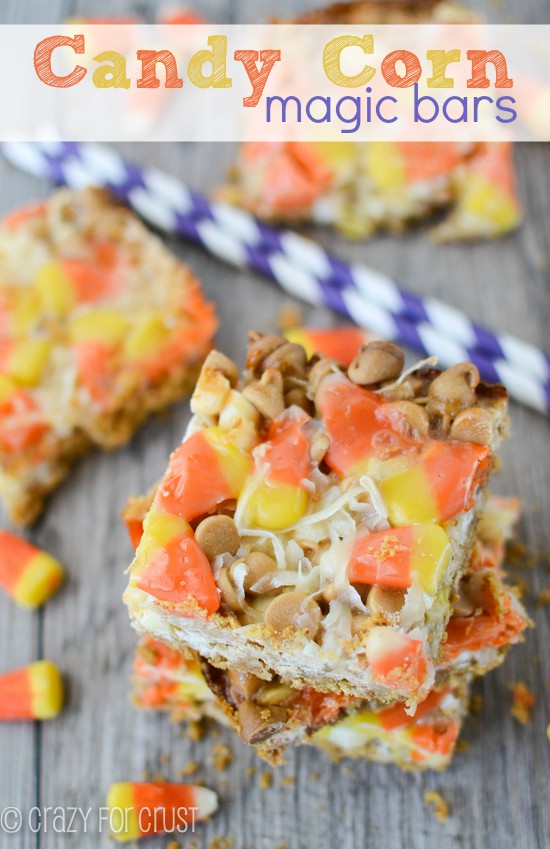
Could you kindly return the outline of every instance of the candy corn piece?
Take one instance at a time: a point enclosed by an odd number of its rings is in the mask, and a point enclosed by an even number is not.
[[[115,841],[122,843],[152,835],[178,832],[183,833],[196,823],[208,817],[217,810],[218,800],[215,792],[202,786],[187,784],[176,784],[165,782],[119,782],[110,786],[107,799],[112,836]]]
[[[256,471],[242,490],[239,505],[243,513],[243,521],[253,527],[264,527],[271,530],[285,528],[297,521],[303,516],[309,503],[309,496],[304,483],[308,476],[311,466],[309,451],[309,442],[303,431],[303,427],[310,419],[304,414],[301,421],[289,420],[281,424],[274,424],[267,435],[267,440],[256,453]]]
[[[219,607],[219,599],[214,578],[208,560],[196,542],[191,527],[182,517],[160,513],[153,509],[148,514],[144,523],[143,534],[137,554],[135,567],[136,585],[140,588],[161,601],[168,601],[183,608],[181,612],[190,615],[203,615],[215,612]]]
[[[63,569],[57,560],[50,555],[23,539],[9,532],[0,530],[0,585],[16,602],[25,607],[32,608],[40,606],[52,595],[56,592],[63,579]]]
[[[295,327],[284,330],[284,336],[291,342],[301,344],[309,358],[318,352],[326,357],[334,359],[346,367],[352,362],[362,345],[375,338],[370,334],[356,326],[342,326],[344,327],[320,328]]]
[[[344,476],[364,472],[379,480],[380,490],[388,508],[390,522],[394,525],[435,521],[443,522],[462,512],[471,508],[476,493],[489,472],[489,448],[471,443],[414,438],[406,432],[400,412],[379,395],[354,384],[342,375],[333,375],[323,381],[316,395],[316,403],[331,440],[326,459],[329,466]]]
[[[63,684],[59,670],[54,664],[48,661],[37,661],[25,667],[0,675],[0,721],[33,719],[42,720],[55,718],[61,712],[63,700]]]
[[[517,193],[511,142],[488,142],[480,145],[474,155],[462,164],[456,171],[454,179],[455,203],[449,215],[434,231],[435,237],[443,241],[459,239],[475,239],[501,236],[517,227],[521,219],[521,209]]]
[[[387,626],[375,626],[369,631],[366,641],[365,651],[371,673],[376,680],[391,686],[397,686],[404,692],[414,692],[422,685],[427,671],[427,665],[426,650],[422,641],[414,639],[408,635],[397,631]]]
[[[237,497],[251,468],[251,459],[236,448],[218,427],[211,427],[195,433],[185,440],[182,444],[172,455],[167,473],[157,493],[155,503],[162,512],[171,513],[181,516],[188,521],[212,510],[224,500]]]
[[[451,547],[449,537],[438,524],[420,524],[413,526],[405,526],[357,536],[352,550],[352,554],[347,569],[348,578],[352,583],[377,584],[382,586],[405,589],[411,587],[416,580],[424,591],[432,595],[436,593],[441,579],[448,565]]]

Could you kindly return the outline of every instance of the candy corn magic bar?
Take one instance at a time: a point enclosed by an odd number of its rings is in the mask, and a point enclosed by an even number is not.
[[[0,492],[13,521],[22,524],[35,520],[43,508],[44,499],[66,475],[76,459],[95,445],[108,449],[125,443],[146,417],[181,398],[194,382],[199,365],[208,351],[217,324],[212,306],[203,298],[198,282],[131,213],[98,191],[73,192],[62,189],[45,202],[15,212],[0,221]]]
[[[229,184],[220,193],[228,201],[245,207],[261,217],[290,223],[304,221],[333,226],[350,238],[366,238],[381,229],[397,231],[440,210],[449,210],[448,216],[433,229],[433,236],[444,241],[498,237],[518,226],[521,214],[516,192],[512,147],[509,143],[468,144],[457,142],[249,142],[242,146],[230,174]],[[443,0],[420,0],[414,3],[397,0],[358,0],[336,4],[307,14],[293,21],[302,24],[347,24],[470,23],[476,19],[465,7]]]
[[[483,385],[473,364],[461,363],[443,372],[422,365],[403,372],[403,351],[387,342],[365,344],[345,373],[336,361],[317,356],[308,360],[304,348],[281,337],[252,334],[242,381],[236,365],[219,352],[211,352],[203,367],[191,403],[194,416],[182,444],[175,450],[146,517],[125,596],[134,628],[177,648],[191,648],[214,665],[269,679],[273,673],[295,684],[360,698],[418,704],[431,689],[453,598],[472,551],[486,483],[507,428],[506,393],[502,386]]]
[[[515,594],[503,581],[502,564],[505,542],[510,536],[518,515],[517,499],[491,498],[479,526],[477,541],[453,602],[453,610],[438,667],[436,685],[410,718],[403,704],[388,706],[357,701],[331,693],[321,693],[309,687],[300,690],[274,676],[269,682],[235,671],[225,672],[203,662],[203,673],[220,702],[225,722],[229,718],[245,742],[255,745],[259,754],[272,762],[279,762],[286,746],[304,743],[312,743],[326,749],[333,757],[350,756],[392,761],[406,768],[442,768],[450,759],[466,707],[471,676],[484,674],[502,661],[509,647],[519,640],[530,621]],[[197,680],[197,659],[186,657],[157,643],[152,653],[149,639],[144,638],[137,650],[134,680],[134,699],[139,706],[170,710],[174,719],[197,719],[197,712],[213,717],[211,704],[204,712],[204,689]],[[178,711],[177,686],[177,681],[185,694]],[[191,693],[196,694],[191,706],[187,700]],[[164,678],[163,690],[157,683]],[[171,660],[166,674],[167,657]]]

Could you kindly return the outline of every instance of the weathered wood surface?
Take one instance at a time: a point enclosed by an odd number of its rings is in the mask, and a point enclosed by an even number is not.
[[[373,765],[334,766],[312,749],[289,754],[287,766],[274,773],[272,789],[260,790],[258,774],[269,770],[225,730],[219,736],[235,753],[234,763],[221,775],[209,761],[214,738],[193,743],[163,717],[140,715],[128,703],[128,687],[134,639],[121,598],[131,551],[118,516],[128,494],[142,491],[159,476],[187,421],[187,407],[184,403],[163,418],[147,425],[127,448],[109,456],[96,454],[83,462],[51,502],[48,511],[31,536],[65,562],[70,576],[64,590],[37,615],[16,610],[6,598],[0,598],[0,670],[44,656],[60,663],[69,684],[69,705],[60,720],[41,726],[0,726],[0,809],[14,805],[27,812],[35,805],[101,807],[111,781],[141,778],[145,770],[176,780],[186,761],[200,762],[200,777],[221,793],[221,812],[192,837],[203,848],[218,834],[233,838],[236,849],[334,849],[547,849],[550,845],[550,743],[545,735],[550,716],[550,633],[548,609],[534,607],[535,594],[550,584],[550,572],[542,554],[537,568],[525,574],[528,603],[538,626],[499,670],[477,685],[484,701],[479,715],[468,722],[464,737],[469,745],[446,774],[416,776]],[[434,294],[497,329],[507,330],[547,348],[550,319],[550,146],[524,145],[517,148],[520,190],[525,209],[525,224],[517,234],[498,243],[437,248],[420,232],[398,239],[380,237],[367,244],[349,244],[326,232],[317,236],[345,257],[361,260],[399,277],[417,292]],[[529,547],[543,553],[550,549],[550,464],[547,420],[513,405],[513,438],[504,451],[504,468],[495,486],[502,493],[522,495],[525,511],[520,534]],[[242,359],[246,329],[271,327],[285,299],[273,287],[253,275],[229,270],[193,247],[174,242],[170,246],[197,270],[208,294],[217,301],[222,322],[218,341],[227,354]],[[208,189],[217,183],[232,153],[226,145],[141,145],[125,146],[127,154],[189,179],[197,188]],[[124,0],[3,1],[0,23],[56,22],[72,14],[114,14],[133,10],[152,19],[155,3]],[[242,0],[194,3],[213,21],[253,21],[317,5],[315,0],[283,0],[252,4]],[[26,826],[13,837],[0,831],[0,847],[40,848],[109,846],[107,834],[98,835],[97,813],[92,814],[87,833],[59,835],[52,828],[35,836]],[[547,24],[550,16],[546,0],[522,4],[518,0],[488,1],[478,7],[494,20]],[[47,186],[0,164],[0,213],[47,192]],[[524,729],[510,716],[510,682],[524,680],[538,696],[532,722]],[[443,825],[422,805],[426,789],[438,789],[450,803],[451,815]],[[327,323],[331,317],[324,311],[303,310],[306,319]],[[147,845],[163,847],[167,839],[156,839]],[[191,835],[180,838],[181,846],[189,846]],[[256,775],[246,772],[255,763]]]

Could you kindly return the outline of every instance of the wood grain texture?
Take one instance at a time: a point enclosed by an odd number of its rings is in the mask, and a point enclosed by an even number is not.
[[[181,437],[189,413],[183,403],[161,419],[148,423],[127,448],[109,455],[94,454],[84,461],[54,498],[31,537],[65,562],[69,576],[66,588],[37,615],[21,612],[0,597],[0,670],[45,656],[60,664],[69,684],[69,706],[58,721],[40,726],[0,726],[0,809],[11,804],[27,811],[34,805],[102,806],[111,781],[141,779],[145,771],[178,780],[180,770],[190,759],[200,764],[199,777],[220,792],[221,809],[214,819],[198,829],[192,840],[202,849],[219,834],[233,838],[236,849],[333,849],[547,849],[550,845],[550,807],[548,800],[550,749],[545,727],[550,720],[550,627],[548,611],[533,604],[537,592],[550,586],[550,573],[541,553],[550,551],[550,469],[548,420],[513,405],[513,438],[504,451],[503,471],[494,486],[499,492],[522,495],[525,511],[520,534],[530,549],[541,552],[539,567],[522,575],[527,585],[527,601],[538,627],[513,651],[504,666],[477,685],[484,698],[480,714],[468,722],[464,737],[469,746],[443,775],[405,775],[392,768],[363,764],[333,765],[313,749],[289,753],[286,766],[273,773],[272,789],[260,790],[259,774],[271,771],[226,730],[195,744],[161,716],[138,714],[128,703],[128,687],[134,639],[121,598],[131,551],[118,516],[128,494],[143,491],[162,473],[168,454]],[[348,243],[326,231],[314,235],[336,252],[396,276],[417,292],[434,294],[497,329],[510,331],[548,349],[550,318],[550,145],[519,145],[516,158],[526,223],[518,233],[500,242],[466,246],[435,246],[419,231],[399,239],[381,236],[367,243]],[[228,269],[195,248],[172,240],[169,246],[198,272],[208,295],[216,300],[222,322],[217,343],[230,355],[242,361],[246,330],[271,328],[285,299],[273,286],[251,274]],[[125,154],[190,180],[196,187],[207,191],[219,182],[232,154],[227,145],[140,145],[124,145]],[[2,23],[56,22],[70,15],[138,13],[153,21],[155,3],[123,0],[31,0],[3,0]],[[244,0],[206,0],[192,4],[212,20],[255,21],[316,6],[316,0],[285,0],[252,4]],[[0,848],[47,849],[77,846],[81,849],[111,845],[105,833],[99,835],[95,813],[85,834],[30,833],[25,827],[16,837],[0,833]],[[1,164],[0,212],[46,193],[49,187]],[[488,2],[477,7],[494,20],[548,23],[547,0]],[[510,715],[510,682],[524,680],[538,696],[532,723],[523,729]],[[423,807],[423,793],[436,788],[449,802],[452,814],[444,825]],[[226,772],[218,774],[210,759],[214,742],[224,741],[236,755]],[[334,318],[323,310],[302,309],[305,320],[327,324]],[[152,849],[166,845],[166,838],[147,842]],[[183,847],[190,845],[191,834],[179,839]]]

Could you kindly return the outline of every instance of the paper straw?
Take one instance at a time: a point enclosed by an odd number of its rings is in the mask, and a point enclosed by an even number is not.
[[[213,254],[238,267],[251,267],[278,283],[286,292],[311,304],[329,306],[380,337],[406,344],[429,356],[435,355],[444,367],[466,359],[476,364],[484,381],[505,383],[512,398],[541,412],[550,412],[550,365],[548,356],[533,346],[505,334],[496,334],[474,323],[459,311],[433,299],[423,299],[404,290],[389,278],[364,266],[348,264],[326,252],[321,246],[291,231],[279,231],[259,221],[246,211],[212,201],[193,191],[181,181],[152,168],[138,166],[127,161],[114,149],[98,145],[63,142],[4,143],[2,150],[8,160],[35,175],[77,188],[92,185],[104,186],[159,230],[182,235],[200,244]]]

